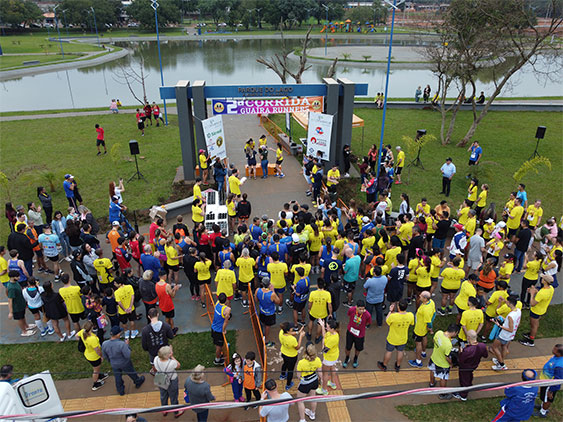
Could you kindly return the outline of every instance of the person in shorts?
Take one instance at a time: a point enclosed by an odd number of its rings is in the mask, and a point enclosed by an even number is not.
[[[68,339],[72,338],[80,329],[80,320],[85,318],[85,309],[82,300],[81,291],[79,286],[71,286],[71,282],[69,274],[64,273],[61,277],[63,287],[59,289],[59,294],[63,299],[67,309],[67,311],[74,326],[74,330],[69,334]]]
[[[136,112],[136,118],[138,130],[142,131],[141,132],[141,135],[144,136],[144,132],[145,126],[144,121],[145,119],[144,112],[140,111],[137,107]]]
[[[21,287],[18,281],[20,273],[15,270],[10,270],[8,273],[10,280],[5,286],[6,288],[6,294],[8,298],[8,319],[13,319],[18,325],[21,331],[21,337],[27,337],[31,336],[36,333],[35,324],[27,324],[25,316],[26,302],[23,296]]]
[[[309,277],[305,276],[305,269],[302,267],[296,267],[295,271],[299,278],[300,277],[298,281],[293,285],[292,283],[290,286],[294,291],[292,307],[293,311],[293,316],[294,324],[297,325],[299,321],[299,314],[301,313],[302,316],[301,321],[305,325],[305,315],[304,311],[306,306],[308,302],[310,286],[310,282]]]
[[[395,307],[392,303],[389,308],[389,313],[386,319],[386,322],[389,326],[389,330],[386,345],[386,350],[383,361],[378,361],[378,366],[381,370],[386,371],[388,362],[391,358],[393,350],[397,350],[397,360],[395,364],[395,371],[399,372],[401,363],[404,355],[404,351],[408,338],[408,332],[410,325],[414,325],[414,315],[410,312],[406,312],[408,305],[407,299],[402,299],[399,301],[398,312],[394,312]]]
[[[539,379],[563,379],[563,344],[556,344],[552,350],[553,355],[544,365]],[[532,415],[545,418],[551,405],[554,401],[557,393],[560,389],[561,385],[555,385],[553,386],[545,386],[540,388],[539,397],[542,403],[540,408]]]
[[[317,394],[328,395],[327,386],[334,390],[338,387],[335,382],[336,374],[335,375],[337,361],[339,356],[339,341],[340,339],[338,331],[339,323],[335,320],[330,318],[326,323],[324,321],[320,321],[320,325],[322,329],[323,341],[323,368],[322,387],[317,388]]]
[[[45,225],[43,232],[38,238],[38,242],[42,247],[44,256],[53,264],[53,271],[49,270],[46,272],[55,274],[55,281],[59,281],[62,272],[59,263],[59,254],[58,250],[61,245],[60,239],[57,235],[52,233],[52,227],[49,225]]]
[[[231,317],[231,307],[226,306],[227,296],[223,293],[218,294],[218,300],[214,307],[214,315],[211,328],[211,335],[215,349],[216,355],[213,363],[217,366],[223,365],[225,360],[222,349],[224,345],[224,333],[226,333],[226,328]]]
[[[355,306],[348,309],[347,314],[349,321],[347,326],[345,351],[346,355],[345,360],[342,365],[344,369],[348,366],[350,358],[350,353],[353,346],[355,349],[355,354],[353,362],[353,366],[355,369],[358,365],[358,359],[359,355],[364,348],[365,331],[367,325],[371,324],[371,315],[366,309],[365,301],[361,300],[358,300]]]
[[[449,379],[450,367],[452,364],[451,354],[452,348],[452,344],[451,339],[457,336],[459,330],[459,326],[451,323],[445,331],[439,330],[434,335],[434,347],[428,367],[430,371],[430,381],[429,386],[432,387],[436,386],[436,380],[439,380],[440,387],[445,388]],[[439,399],[447,399],[451,398],[451,394],[439,394]]]
[[[305,349],[304,357],[298,362],[297,369],[300,375],[300,383],[299,383],[297,396],[298,398],[316,395],[316,391],[319,386],[319,379],[318,370],[322,368],[322,363],[313,344],[309,343]],[[311,402],[311,409],[306,408],[304,401],[298,402],[298,406],[300,421],[305,420],[305,415],[309,416],[310,420],[315,420],[315,414],[317,402]]]
[[[134,303],[135,296],[133,287],[129,284],[125,284],[123,278],[119,277],[115,279],[114,284],[116,288],[114,294],[118,307],[118,316],[120,323],[125,327],[125,339],[129,338],[133,339],[140,333],[135,328],[136,315]]]
[[[261,288],[256,290],[256,295],[259,311],[259,318],[264,327],[264,337],[267,347],[274,347],[275,343],[269,340],[270,330],[276,323],[276,305],[281,304],[281,299],[276,293],[273,286],[270,281],[269,277],[263,277],[261,281]]]
[[[103,146],[104,150],[104,154],[107,154],[107,150],[104,137],[104,130],[99,124],[95,124],[95,129],[97,133],[96,146],[98,151],[97,155],[101,155],[100,145],[101,146]]]

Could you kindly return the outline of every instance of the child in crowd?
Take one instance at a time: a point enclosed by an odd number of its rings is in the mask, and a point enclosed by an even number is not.
[[[242,358],[238,353],[234,353],[232,357],[232,362],[223,371],[228,375],[232,388],[235,403],[236,402],[244,402],[245,400],[242,395],[243,385],[243,363]]]
[[[260,400],[261,396],[260,389],[262,385],[262,369],[259,363],[256,360],[255,352],[249,351],[245,356],[245,362],[242,374],[242,384],[244,388],[247,402],[251,401],[253,394],[256,400]],[[247,409],[248,405],[244,408]]]

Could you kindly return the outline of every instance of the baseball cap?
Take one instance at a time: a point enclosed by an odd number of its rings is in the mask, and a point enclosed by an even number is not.
[[[112,201],[116,201],[120,199],[116,196],[112,196]]]
[[[490,224],[491,223],[495,221],[491,218],[489,218],[485,220],[485,222]]]
[[[463,230],[463,225],[462,225],[458,223],[454,225],[454,228],[457,230]]]
[[[268,220],[268,216],[265,214],[263,215],[262,215],[261,219],[264,220]]]
[[[447,157],[449,158],[446,158],[446,161],[453,161],[451,157]]]
[[[295,242],[299,242],[300,239],[298,234],[294,233],[292,236],[292,240]]]
[[[200,149],[199,152],[200,154],[206,152],[202,149]]]
[[[364,223],[368,223],[369,221],[369,217],[365,216],[362,217],[362,222]]]
[[[506,223],[503,221],[502,221],[498,223],[498,226],[502,228],[506,227]]]
[[[119,221],[113,221],[112,224],[112,226],[118,226],[120,225]]]
[[[113,326],[111,329],[111,335],[113,336],[118,334],[122,332],[122,330],[120,326]]]
[[[65,177],[65,179],[73,178],[75,177],[71,174],[67,174],[63,177]]]

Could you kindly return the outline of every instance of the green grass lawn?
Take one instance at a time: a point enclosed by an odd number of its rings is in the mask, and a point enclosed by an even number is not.
[[[0,41],[2,45],[2,49],[5,54],[41,53],[60,53],[60,45],[58,41],[56,32],[51,32],[50,38],[46,32],[32,33],[24,35],[9,35],[0,37]],[[95,37],[91,44],[87,43],[65,42],[62,43],[64,51],[70,53],[75,52],[104,51],[95,44]],[[64,35],[61,32],[61,37]]]
[[[25,374],[29,375],[49,369],[55,380],[86,378],[91,377],[91,367],[84,357],[82,353],[77,350],[77,341],[67,341],[63,343],[55,342],[49,342],[9,345],[1,345],[0,350],[0,362],[13,364],[15,377],[19,378]],[[181,370],[189,370],[200,364],[209,367],[213,366],[213,360],[215,356],[215,348],[210,339],[209,332],[199,332],[178,335],[171,342],[174,349],[174,354],[181,364]],[[148,372],[150,368],[147,352],[142,349],[140,337],[129,342],[132,350],[131,358],[137,372]],[[231,350],[236,350],[236,331],[227,331],[227,340],[230,345]],[[110,365],[104,361],[102,365],[102,371],[110,371]]]
[[[561,322],[563,319],[563,304],[550,305],[548,312],[542,317],[536,338],[559,338],[563,336],[563,329]],[[437,315],[434,321],[434,332],[441,330],[445,330],[449,324],[456,322],[456,315],[449,315],[442,317]],[[519,339],[522,333],[526,333],[530,331],[529,316],[529,311],[523,310],[522,316],[516,339]],[[408,350],[414,350],[414,341],[409,332],[407,347]],[[428,335],[428,348],[433,348],[433,335]],[[413,328],[409,329],[412,333]],[[437,302],[437,307],[440,305]]]
[[[542,199],[545,218],[551,216],[561,217],[561,198],[563,194],[563,144],[562,140],[563,120],[559,112],[507,112],[491,111],[477,128],[474,139],[479,141],[484,151],[479,179],[479,184],[486,183],[490,186],[488,203],[495,202],[498,209],[503,207],[511,191],[516,190],[517,184],[511,176],[531,155],[535,146],[534,138],[536,127],[542,125],[547,127],[546,137],[540,143],[540,154],[551,159],[552,171],[539,167],[539,176],[530,171],[521,181],[527,185],[528,200]],[[451,208],[456,210],[466,196],[469,183],[464,177],[468,172],[467,162],[470,155],[465,148],[459,148],[454,145],[465,133],[472,118],[470,111],[461,111],[458,116],[452,144],[443,147],[439,140],[425,146],[421,154],[424,170],[416,167],[406,168],[403,172],[403,185],[392,188],[393,209],[397,210],[400,204],[400,194],[405,191],[415,205],[424,196],[433,207],[445,197],[439,194],[441,187],[441,175],[439,169],[449,155],[457,167],[457,175],[453,178],[449,202]],[[405,150],[406,146],[401,136],[415,136],[417,129],[423,129],[439,138],[440,114],[429,110],[388,110],[383,143],[394,146],[401,145]],[[373,143],[379,144],[382,110],[356,108],[355,113],[365,120],[365,138],[362,145],[362,128],[352,130],[352,151],[359,157],[365,155]],[[293,137],[306,137],[305,131],[294,121],[293,126]],[[358,186],[356,191],[349,194],[348,199],[352,196],[365,202],[365,195],[361,193]],[[283,114],[272,118],[281,127],[285,127]],[[407,151],[406,162],[410,163],[416,156],[415,152]]]
[[[446,421],[456,422],[491,421],[498,413],[500,409],[499,402],[503,397],[488,398],[471,400],[465,402],[461,402],[454,399],[448,402],[417,405],[398,405],[396,409],[413,421],[428,422],[441,422]],[[558,395],[551,407],[547,420],[563,420],[563,399],[561,395]],[[545,420],[538,417],[532,417],[530,420],[534,421]]]
[[[71,173],[75,176],[86,206],[92,210],[95,217],[107,216],[109,199],[108,183],[121,177],[127,180],[135,171],[135,163],[124,159],[130,159],[128,143],[132,139],[138,139],[140,148],[139,168],[149,182],[134,181],[125,185],[124,201],[130,210],[149,208],[153,205],[164,203],[172,191],[172,182],[181,160],[177,116],[169,116],[170,125],[166,127],[148,127],[143,138],[137,129],[134,115],[129,114],[111,115],[108,110],[107,115],[67,118],[4,122],[0,123],[0,150],[2,154],[2,171],[9,179],[10,196],[1,185],[2,198],[17,204],[26,204],[30,201],[36,201],[36,186],[49,186],[46,176],[55,178],[56,191],[51,193],[55,210],[60,209],[66,214],[67,203],[62,187],[65,173]],[[96,156],[96,134],[94,126],[98,122],[105,130],[107,147],[110,152],[113,148],[115,154]],[[8,234],[7,223],[0,224],[0,238],[5,240]]]
[[[73,60],[82,56],[81,54],[70,54],[65,54],[64,60],[61,54],[37,55],[39,54],[29,55],[5,56],[6,55],[0,56],[0,70],[18,67],[29,67],[36,66],[54,63],[52,62],[68,61],[69,58]],[[39,61],[39,63],[31,65],[27,64],[25,65],[22,63],[28,61]]]

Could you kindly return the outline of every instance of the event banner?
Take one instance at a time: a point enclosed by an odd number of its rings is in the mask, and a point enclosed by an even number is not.
[[[315,113],[309,112],[307,142],[307,155],[316,157],[319,156],[323,160],[328,161],[330,156],[331,132],[332,130],[333,117],[334,116],[320,113]]]
[[[213,100],[213,111],[214,115],[229,114],[229,115],[244,114],[278,114],[298,112],[309,112],[321,113],[323,110],[323,96],[316,97],[308,97],[258,100],[251,99],[229,100]]]
[[[218,157],[221,159],[227,158],[224,132],[222,118],[221,116],[215,116],[201,121],[206,141],[207,149],[209,156],[212,160]]]

